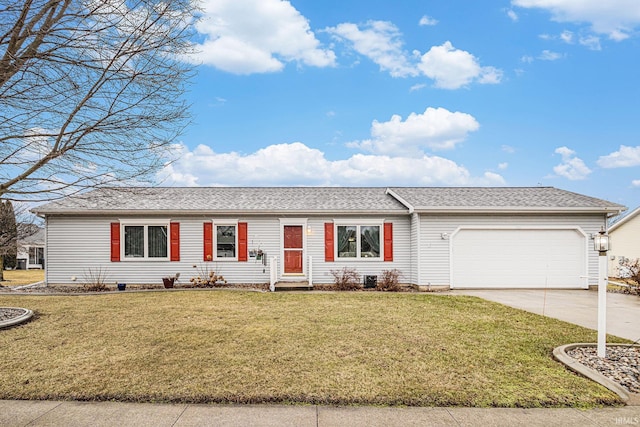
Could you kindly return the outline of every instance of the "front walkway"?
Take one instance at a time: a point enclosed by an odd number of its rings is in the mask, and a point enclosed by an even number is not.
[[[538,314],[562,320],[592,329],[597,329],[598,291],[576,290],[453,290],[450,294],[459,295],[470,295],[497,302]],[[634,341],[640,340],[640,297],[635,295],[612,293],[607,293],[607,333]]]
[[[0,423],[3,427],[26,426],[63,426],[67,427],[88,426],[137,426],[171,427],[188,426],[252,426],[305,427],[348,426],[352,427],[438,426],[604,426],[636,425],[640,423],[640,407],[597,408],[588,410],[569,408],[552,409],[488,408],[346,407],[266,405],[196,405],[174,404],[142,404],[107,402],[12,401],[0,401]]]

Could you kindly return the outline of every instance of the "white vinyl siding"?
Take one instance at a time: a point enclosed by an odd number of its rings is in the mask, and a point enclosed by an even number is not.
[[[309,257],[313,260],[313,282],[319,284],[334,282],[330,271],[348,267],[354,268],[362,275],[380,275],[383,270],[398,269],[401,273],[401,282],[424,285],[449,286],[451,277],[450,247],[452,234],[461,227],[524,227],[579,228],[588,236],[599,231],[605,220],[605,214],[493,215],[451,215],[416,214],[379,217],[362,215],[338,217],[334,215],[308,216],[305,229],[305,271],[311,271],[308,267]],[[247,246],[249,251],[262,251],[264,255],[261,260],[251,256],[247,262],[203,261],[203,222],[211,221],[211,217],[183,217],[161,218],[180,223],[180,261],[165,260],[153,262],[130,260],[118,262],[110,262],[110,222],[153,221],[154,217],[107,217],[53,216],[47,217],[46,278],[50,284],[70,283],[74,276],[80,284],[90,269],[102,268],[108,276],[108,283],[155,284],[161,285],[163,277],[181,273],[180,282],[186,283],[203,268],[215,271],[225,277],[229,283],[268,283],[272,258],[277,257],[277,278],[282,276],[280,260],[282,248],[281,222],[287,219],[280,216],[214,217],[214,224],[248,222]],[[383,261],[383,253],[379,260],[363,259],[340,260],[325,262],[324,223],[358,224],[380,219],[393,224],[393,262]],[[592,250],[592,240],[587,239],[587,252],[588,276],[597,276],[598,254]],[[596,283],[596,279],[590,279],[591,285]]]
[[[410,269],[411,273],[409,279],[410,284],[422,285],[419,280],[420,276],[420,243],[419,245],[420,237],[420,217],[417,213],[413,213],[411,217],[410,232],[410,238],[411,258]]]
[[[203,223],[212,218],[172,217],[169,221],[180,223],[180,261],[165,261],[149,262],[134,260],[110,262],[110,223],[150,219],[139,217],[47,217],[48,235],[47,247],[48,259],[47,281],[51,284],[63,284],[72,283],[71,278],[75,276],[80,284],[90,269],[102,268],[108,278],[107,283],[162,284],[162,278],[180,272],[180,283],[188,283],[190,278],[198,275],[202,269],[214,270],[218,274],[223,275],[229,283],[268,283],[271,262],[274,255],[278,260],[278,278],[282,274],[279,259],[281,255],[281,221],[282,217],[252,217],[234,218],[214,217],[217,224],[247,222],[248,233],[247,240],[248,250],[263,251],[263,259],[250,258],[245,262],[213,261],[203,262]],[[394,248],[394,262],[386,262],[381,259],[373,261],[367,259],[344,262],[324,262],[324,223],[333,222],[334,217],[309,217],[306,229],[305,272],[311,255],[313,262],[313,283],[333,283],[330,270],[353,266],[361,275],[380,275],[383,270],[396,268],[402,272],[401,282],[408,282],[411,276],[410,265],[410,217],[385,218],[385,222],[393,222]],[[359,217],[347,219],[357,224],[360,218],[365,222],[373,218]],[[121,237],[121,247],[124,242]]]
[[[180,261],[171,261],[167,260],[154,262],[131,260],[116,262],[110,262],[110,223],[128,218],[102,217],[49,217],[47,221],[48,227],[48,254],[51,258],[47,274],[47,282],[53,284],[61,284],[72,283],[71,278],[75,276],[80,284],[90,269],[102,268],[108,276],[108,283],[155,284],[162,285],[162,278],[180,272],[180,283],[188,283],[190,278],[196,276],[204,269],[212,270],[222,275],[231,283],[265,283],[269,281],[269,267],[263,265],[261,260],[251,258],[246,262],[231,262],[203,261],[203,223],[211,219],[173,217],[170,222],[180,222]],[[279,224],[277,219],[258,218],[240,221],[248,221],[248,249],[262,249],[268,258],[279,253]],[[121,247],[124,242],[121,236]]]

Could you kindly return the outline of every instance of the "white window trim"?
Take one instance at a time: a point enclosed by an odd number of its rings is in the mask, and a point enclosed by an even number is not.
[[[228,262],[238,261],[238,220],[226,220],[217,221],[214,219],[212,220],[213,226],[213,260],[217,261]],[[235,257],[217,257],[217,226],[235,226]]]
[[[162,261],[162,262],[170,260],[170,219],[156,219],[152,220],[136,219],[127,219],[125,220],[119,220],[120,224],[120,235],[121,239],[120,250],[121,254],[120,259],[125,262],[130,262],[143,261],[147,262]],[[148,257],[148,226],[165,226],[167,231],[167,257]],[[144,226],[144,231],[143,235],[144,241],[144,257],[129,257],[125,256],[125,226]]]
[[[384,219],[377,220],[365,219],[363,220],[354,220],[350,221],[340,220],[334,220],[334,258],[335,262],[351,262],[355,261],[372,262],[384,261]],[[379,257],[361,257],[361,226],[379,226]],[[356,257],[339,257],[338,246],[338,226],[356,226]]]

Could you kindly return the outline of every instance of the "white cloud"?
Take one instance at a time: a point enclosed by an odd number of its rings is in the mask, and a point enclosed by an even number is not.
[[[573,42],[573,34],[571,31],[565,30],[560,35],[560,39],[566,43],[568,44],[572,44]]]
[[[351,142],[348,146],[379,154],[407,154],[414,155],[427,148],[435,150],[451,149],[466,139],[469,132],[477,131],[479,124],[474,117],[466,113],[456,112],[451,112],[446,109],[428,107],[423,114],[412,113],[403,121],[401,116],[394,114],[388,122],[372,121],[371,134],[372,139],[361,141]]]
[[[564,56],[561,54],[548,50],[543,50],[541,54],[538,57],[538,59],[548,61],[554,61],[562,58]]]
[[[506,184],[504,178],[500,175],[496,173],[492,172],[485,172],[482,178],[475,180],[476,185],[483,186],[498,186]]]
[[[596,36],[584,36],[579,39],[579,43],[584,46],[591,50],[595,50],[597,51],[601,50],[600,38]]]
[[[356,154],[348,159],[329,161],[320,150],[308,147],[300,142],[288,144],[276,144],[246,155],[235,152],[227,153],[216,153],[209,146],[201,145],[191,151],[182,143],[175,147],[180,153],[179,160],[168,165],[159,175],[165,185],[198,186],[245,185],[258,186],[277,185],[321,185],[325,186],[378,185],[504,185],[504,180],[500,175],[493,173],[486,173],[479,177],[472,177],[467,169],[450,160],[438,156],[394,157],[383,155]]]
[[[516,12],[511,9],[510,9],[506,11],[507,16],[514,22],[516,22],[520,19],[519,18]]]
[[[195,27],[204,40],[196,46],[199,52],[191,59],[232,73],[243,74],[274,72],[282,70],[287,62],[296,62],[310,66],[323,67],[335,65],[335,54],[332,50],[323,49],[310,28],[308,20],[293,7],[289,1],[273,0],[205,0],[202,4],[202,17]]]
[[[627,167],[640,166],[640,146],[633,147],[621,145],[619,150],[605,156],[598,157],[597,165],[603,168],[616,168]]]
[[[577,38],[577,42],[582,46],[584,46],[591,50],[601,50],[600,37],[591,34],[589,35],[581,35]],[[553,40],[559,40],[567,44],[576,44],[576,38],[575,34],[571,31],[565,30],[558,36],[553,36],[546,34],[538,36],[542,39],[550,41]],[[550,52],[549,50],[544,52]]]
[[[355,51],[369,58],[380,67],[381,71],[388,71],[392,77],[401,77],[416,76],[418,72],[408,59],[408,55],[403,49],[403,43],[400,32],[394,24],[384,21],[369,21],[361,28],[352,23],[343,23],[325,30],[339,39],[351,42]]]
[[[534,62],[534,58],[533,57],[529,55],[526,55],[520,58],[521,62],[526,63],[530,63]]]
[[[449,40],[440,46],[433,46],[428,52],[423,55],[415,49],[411,56],[403,47],[402,35],[394,24],[384,21],[368,21],[365,25],[359,26],[352,23],[344,23],[324,30],[338,39],[350,42],[356,52],[367,57],[379,66],[381,71],[388,71],[392,77],[415,77],[422,74],[434,80],[436,87],[447,89],[457,89],[473,82],[481,84],[499,84],[504,73],[500,69],[489,66],[480,66],[476,57],[468,52],[454,48]],[[415,63],[416,58],[421,62]]]
[[[498,169],[503,170],[507,169],[508,168],[508,164],[507,162],[503,162],[498,165]]]
[[[499,83],[502,77],[502,71],[493,67],[480,67],[477,58],[468,52],[454,48],[454,46],[448,41],[440,46],[434,46],[426,53],[421,57],[421,61],[418,67],[426,76],[434,80],[436,87],[447,89],[457,89],[467,85],[474,81],[481,83]]]
[[[420,83],[422,84],[416,84],[412,86],[411,85],[410,92],[412,92],[417,91],[422,89],[426,87],[426,84]]]
[[[438,20],[426,15],[423,15],[419,22],[420,27],[421,26],[434,26],[438,24]]]
[[[632,181],[632,185],[633,187],[637,187],[640,188],[640,179],[638,180],[634,180]]]
[[[626,39],[640,23],[640,3],[636,0],[531,0],[512,0],[512,5],[527,8],[539,8],[547,10],[551,13],[552,19],[558,22],[589,23],[595,33],[608,35],[610,39],[618,41]]]
[[[516,149],[513,147],[505,144],[501,146],[501,150],[504,152],[511,154],[515,153]]]
[[[584,180],[592,172],[584,163],[581,159],[575,156],[576,152],[565,146],[556,149],[554,153],[562,155],[562,163],[554,167],[553,169],[556,175],[572,180]]]

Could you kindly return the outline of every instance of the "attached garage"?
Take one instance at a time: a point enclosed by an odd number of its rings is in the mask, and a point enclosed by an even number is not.
[[[451,262],[451,288],[586,288],[588,283],[586,279],[588,269],[587,246],[588,236],[579,228],[474,228],[470,227],[457,229],[450,238]]]

